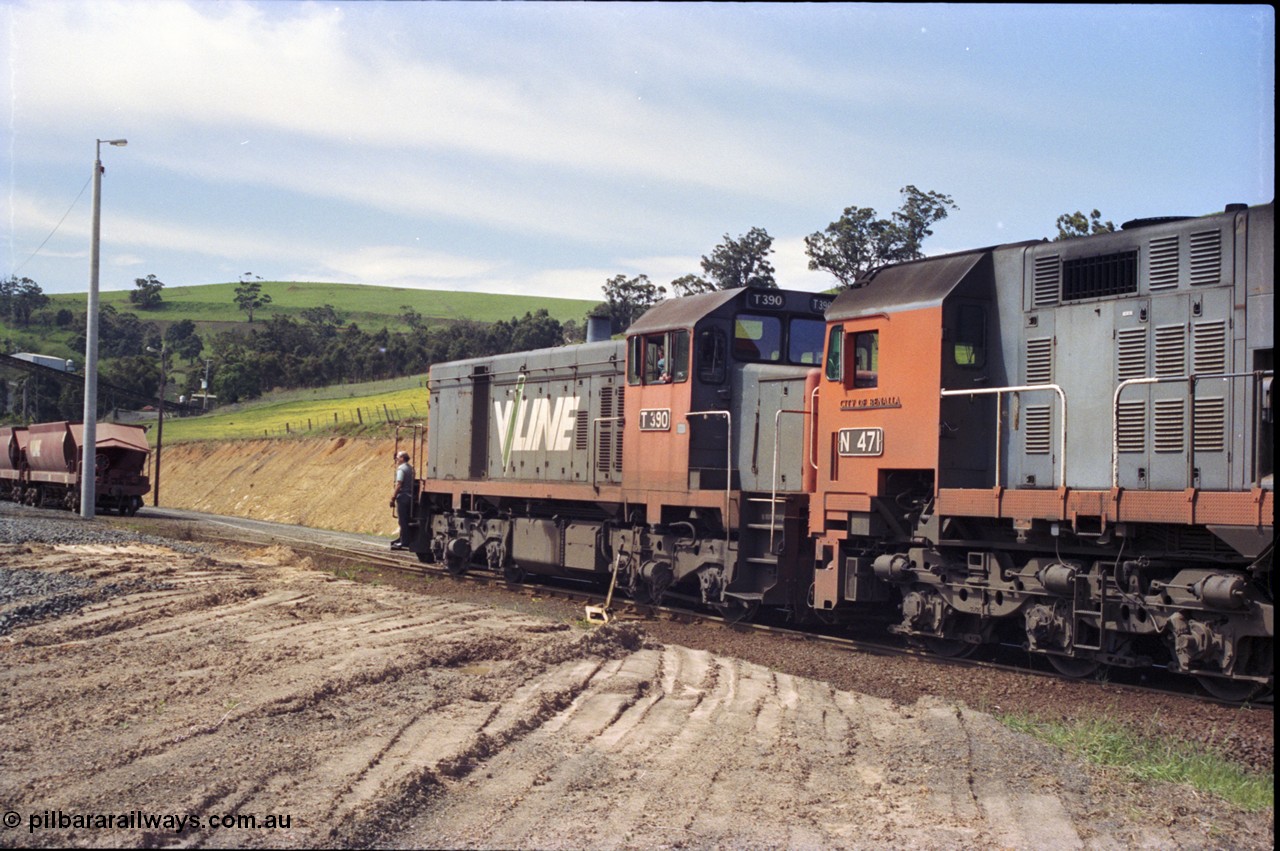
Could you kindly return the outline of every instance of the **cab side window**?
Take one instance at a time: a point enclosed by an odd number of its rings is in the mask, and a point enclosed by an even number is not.
[[[719,329],[702,330],[698,335],[696,352],[698,377],[699,381],[709,384],[722,384],[726,377],[727,346],[725,333]]]
[[[653,384],[680,383],[688,380],[689,370],[689,332],[685,330],[634,336],[628,340],[628,383],[633,385],[640,384]]]
[[[857,332],[853,335],[854,377],[854,388],[873,388],[878,386],[878,373],[879,369],[878,354],[878,331]]]
[[[982,306],[973,304],[960,304],[957,313],[957,321],[953,354],[955,365],[980,368],[985,365],[986,314]]]
[[[843,325],[833,325],[829,331],[825,372],[825,377],[830,381],[842,381],[844,377],[844,365],[843,352],[844,332]]]

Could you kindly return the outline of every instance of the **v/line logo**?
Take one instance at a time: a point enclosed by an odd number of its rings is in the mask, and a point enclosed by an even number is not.
[[[523,399],[523,382],[519,382],[512,399],[508,401],[494,401],[494,411],[502,441],[503,466],[508,466],[512,452],[545,450],[550,451],[566,451],[570,449],[580,400],[578,396],[569,396],[553,399],[546,397],[531,399]]]

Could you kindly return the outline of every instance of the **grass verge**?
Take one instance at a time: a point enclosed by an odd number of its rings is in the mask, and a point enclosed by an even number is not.
[[[1274,805],[1274,776],[1257,772],[1230,762],[1210,751],[1182,742],[1159,740],[1136,735],[1109,719],[1091,719],[1067,723],[1042,721],[1034,718],[1004,715],[999,719],[1012,729],[1035,736],[1095,764],[1115,768],[1134,780],[1179,783],[1222,799],[1248,812],[1271,810]]]

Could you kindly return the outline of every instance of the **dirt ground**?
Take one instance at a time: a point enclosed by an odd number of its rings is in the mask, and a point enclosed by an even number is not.
[[[162,846],[569,848],[1271,848],[1272,815],[1242,815],[1176,786],[1122,783],[954,702],[928,697],[906,705],[711,652],[652,642],[635,624],[590,629],[565,617],[563,604],[535,598],[501,606],[456,593],[450,580],[424,580],[423,593],[337,578],[282,548],[253,551],[32,543],[0,545],[0,561],[17,589],[28,579],[76,589],[86,606],[47,606],[43,619],[11,621],[0,641],[0,803],[5,812],[0,844],[19,846]],[[257,820],[224,826],[226,816]]]

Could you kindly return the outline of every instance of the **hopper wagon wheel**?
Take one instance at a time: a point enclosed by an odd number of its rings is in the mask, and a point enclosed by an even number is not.
[[[503,575],[506,582],[513,584],[521,584],[525,581],[526,573],[524,569],[517,564],[509,561],[503,568]]]
[[[139,510],[142,504],[141,498],[135,496],[129,499],[127,512],[130,517],[135,516]]]
[[[453,576],[463,576],[467,571],[467,564],[466,560],[454,555],[450,554],[446,556],[445,563],[446,571]]]

